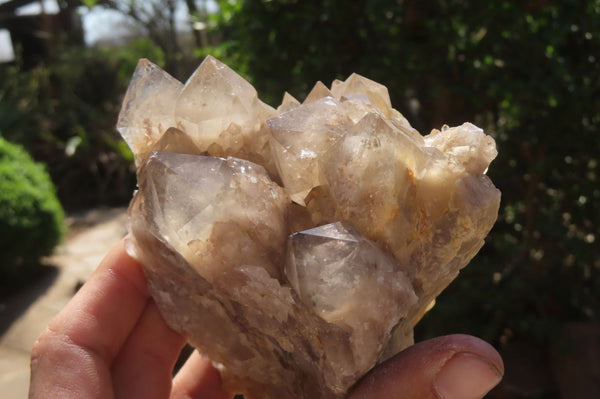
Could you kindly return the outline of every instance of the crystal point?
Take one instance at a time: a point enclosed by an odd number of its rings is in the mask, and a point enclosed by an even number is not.
[[[118,118],[117,129],[134,153],[137,166],[141,165],[149,155],[150,149],[168,128],[174,126],[175,122],[173,115],[174,107],[173,99],[181,92],[183,85],[156,65],[145,59],[141,59],[138,63],[130,84],[123,101],[123,105]]]
[[[333,97],[333,95],[329,89],[320,81],[315,84],[315,85],[304,101],[304,105],[318,100],[325,97]]]
[[[355,367],[362,370],[371,366],[380,355],[395,326],[407,315],[417,301],[410,281],[393,258],[386,251],[367,239],[347,222],[337,222],[293,234],[288,241],[288,255],[285,267],[285,273],[301,301],[316,314],[327,322],[337,325],[350,334],[350,341],[355,360]]]
[[[296,99],[289,93],[285,92],[283,97],[282,102],[278,108],[277,109],[277,113],[280,114],[288,111],[299,106],[300,102]]]
[[[332,86],[332,92],[336,97],[340,97],[351,94],[361,94],[367,96],[371,103],[378,107],[387,117],[392,109],[392,107],[388,91],[385,86],[373,81],[358,74],[354,73],[343,82],[339,83],[334,82]]]
[[[268,124],[271,129],[271,149],[280,176],[287,191],[295,202],[304,205],[304,199],[311,189],[321,184],[319,173],[319,160],[325,153],[343,134],[352,124],[350,120],[345,113],[341,111],[338,101],[330,97],[325,97],[300,106],[269,120]]]

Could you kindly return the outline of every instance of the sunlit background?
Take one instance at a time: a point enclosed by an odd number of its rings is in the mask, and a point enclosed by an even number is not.
[[[81,231],[78,215],[107,211],[111,215],[122,214],[136,184],[131,154],[114,129],[123,96],[138,59],[147,57],[184,82],[207,54],[215,55],[254,84],[263,100],[276,107],[286,90],[301,100],[317,80],[327,83],[356,72],[388,86],[393,105],[421,132],[471,120],[495,138],[499,152],[488,173],[503,195],[499,218],[482,251],[445,292],[415,330],[417,340],[454,332],[478,335],[497,347],[506,361],[506,378],[488,398],[600,398],[600,185],[600,0],[489,0],[373,0],[341,1],[257,0],[47,1],[0,0],[0,246],[0,331],[6,335],[27,313],[26,307],[16,309],[13,303],[31,290],[41,274],[40,264],[62,273],[59,265],[49,266],[46,256],[72,242]],[[7,373],[0,382],[17,380]],[[84,218],[86,228],[95,225]],[[32,197],[22,201],[21,192]]]

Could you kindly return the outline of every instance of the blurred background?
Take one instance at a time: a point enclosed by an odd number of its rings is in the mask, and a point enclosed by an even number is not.
[[[506,360],[506,379],[488,398],[600,398],[600,213],[600,0],[353,0],[205,0],[51,0],[0,0],[0,331],[5,335],[58,279],[56,268],[65,242],[73,242],[84,229],[122,216],[136,183],[131,153],[114,129],[123,96],[139,57],[148,58],[184,82],[207,54],[215,55],[254,84],[262,100],[277,107],[286,90],[301,100],[318,79],[326,84],[355,72],[388,86],[393,105],[424,135],[432,128],[472,121],[494,137],[500,154],[487,172],[503,194],[499,218],[482,251],[444,293],[416,329],[416,340],[457,332],[478,335],[497,347]],[[17,306],[13,303],[26,291],[34,295]],[[124,230],[115,228],[116,240]]]

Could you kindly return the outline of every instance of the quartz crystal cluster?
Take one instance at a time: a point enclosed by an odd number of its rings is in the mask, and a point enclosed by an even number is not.
[[[208,56],[184,85],[147,60],[140,61],[127,92],[117,127],[135,155],[139,187],[130,205],[129,252],[143,263],[151,292],[166,322],[217,364],[227,389],[250,398],[341,398],[373,366],[412,344],[412,328],[430,304],[479,250],[497,217],[500,195],[484,172],[497,153],[493,139],[471,123],[420,135],[392,105],[386,87],[354,73],[345,81],[334,81],[330,88],[318,82],[302,104],[287,93],[277,110],[260,101],[254,88],[227,66]]]

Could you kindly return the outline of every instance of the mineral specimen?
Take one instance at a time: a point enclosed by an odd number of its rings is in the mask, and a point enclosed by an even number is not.
[[[228,67],[208,56],[184,86],[147,60],[141,60],[127,93],[117,127],[135,154],[139,187],[130,206],[129,252],[143,263],[151,292],[166,322],[217,364],[227,388],[248,398],[340,398],[373,366],[412,344],[412,328],[428,306],[480,249],[497,216],[500,194],[484,173],[496,154],[494,140],[472,124],[433,131],[423,138],[392,105],[386,87],[355,74],[328,87],[319,82],[302,104],[287,93],[277,111],[259,100],[253,87]]]

